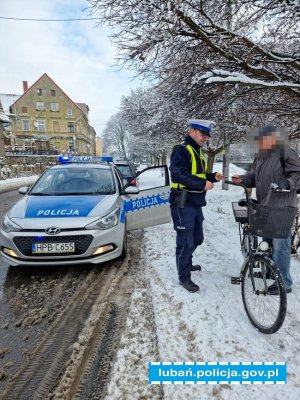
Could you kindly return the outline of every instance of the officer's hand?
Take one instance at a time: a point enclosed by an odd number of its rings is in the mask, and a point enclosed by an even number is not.
[[[211,181],[206,181],[206,184],[204,188],[205,191],[213,189],[214,187],[213,183],[209,182]]]
[[[232,178],[231,178],[234,183],[239,184],[240,184],[242,180],[240,176],[238,175],[233,175]]]
[[[216,172],[215,175],[215,179],[218,181],[220,181],[226,178],[222,173]]]

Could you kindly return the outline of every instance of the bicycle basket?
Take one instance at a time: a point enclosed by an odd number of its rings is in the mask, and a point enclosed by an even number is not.
[[[242,207],[238,205],[238,202],[232,202],[232,207],[235,219],[235,221],[240,223],[244,223],[248,222],[248,212],[247,207]]]
[[[252,204],[249,208],[249,217],[250,229],[253,234],[266,238],[287,238],[290,234],[294,219],[298,210],[297,207],[285,206],[278,208],[257,204]]]

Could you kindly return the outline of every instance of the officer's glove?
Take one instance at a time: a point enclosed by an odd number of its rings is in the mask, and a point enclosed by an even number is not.
[[[283,179],[279,181],[278,185],[278,189],[281,190],[286,190],[290,188],[290,186],[289,182],[287,178],[283,178]]]

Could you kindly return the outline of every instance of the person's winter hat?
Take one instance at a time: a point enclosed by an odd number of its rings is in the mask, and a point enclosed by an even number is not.
[[[206,135],[210,137],[213,130],[215,126],[215,122],[213,121],[205,120],[193,119],[189,121],[189,126],[192,128],[197,129],[201,131]]]
[[[267,136],[277,135],[278,129],[272,125],[267,125],[258,129],[258,137],[262,137]]]

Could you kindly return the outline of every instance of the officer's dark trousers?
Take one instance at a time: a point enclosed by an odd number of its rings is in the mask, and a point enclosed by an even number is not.
[[[187,206],[181,209],[177,207],[171,207],[171,214],[175,229],[177,233],[176,244],[176,261],[179,279],[181,282],[185,282],[191,279],[192,256],[197,246],[201,245],[204,239],[203,232],[203,217],[202,208],[198,206]]]

